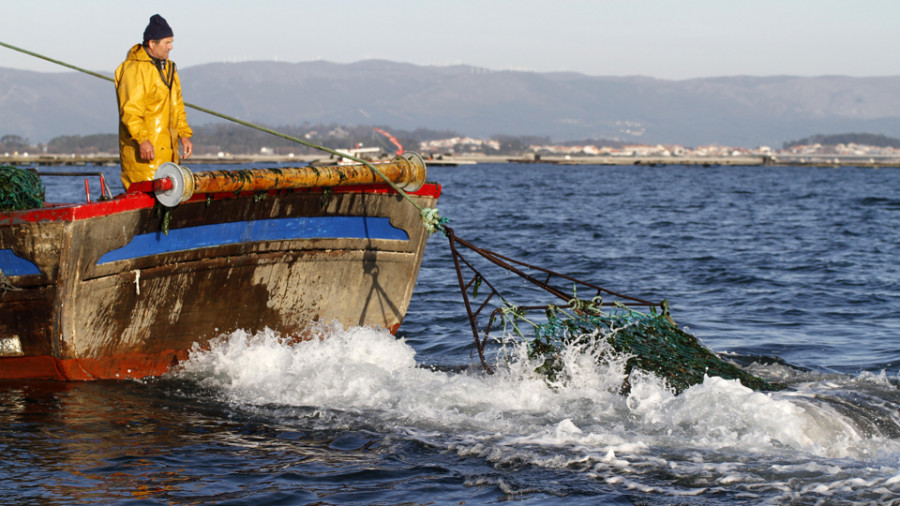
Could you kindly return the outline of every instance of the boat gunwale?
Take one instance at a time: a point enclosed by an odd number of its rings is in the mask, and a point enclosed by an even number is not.
[[[140,182],[132,185],[128,192],[116,195],[113,199],[79,203],[48,203],[42,208],[0,212],[0,226],[40,222],[73,222],[135,210],[151,208],[157,204],[152,192],[152,182]],[[251,198],[264,194],[268,197],[298,193],[324,194],[327,192],[336,193],[385,194],[400,194],[387,184],[369,184],[339,187],[323,187],[271,190],[264,192],[218,193],[207,194],[197,193],[186,202],[204,201],[208,198],[215,200]],[[417,192],[407,192],[410,196],[440,198],[441,186],[433,182],[427,182]]]

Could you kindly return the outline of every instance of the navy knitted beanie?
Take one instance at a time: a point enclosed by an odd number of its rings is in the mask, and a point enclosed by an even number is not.
[[[143,35],[143,42],[146,43],[151,40],[158,40],[173,36],[173,32],[165,19],[158,14],[151,16],[149,23],[146,28]]]

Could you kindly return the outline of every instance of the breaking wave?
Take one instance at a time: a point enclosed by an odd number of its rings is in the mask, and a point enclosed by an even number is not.
[[[495,466],[531,466],[578,474],[594,481],[645,492],[687,496],[713,491],[738,500],[798,500],[805,498],[882,501],[900,493],[900,420],[893,407],[900,401],[896,378],[867,372],[855,377],[795,371],[781,365],[755,366],[754,372],[789,380],[791,389],[761,394],[732,381],[711,376],[676,397],[660,379],[648,374],[632,375],[629,394],[617,393],[625,374],[624,359],[599,361],[583,348],[564,352],[564,371],[552,385],[536,373],[522,346],[508,345],[494,375],[486,375],[480,368],[438,369],[417,365],[414,349],[385,330],[359,327],[322,326],[302,339],[282,336],[268,330],[254,334],[237,332],[215,339],[207,349],[195,349],[172,375],[192,382],[233,407],[277,417],[280,423],[312,424],[321,429],[365,428],[416,440],[462,457],[475,457]]]

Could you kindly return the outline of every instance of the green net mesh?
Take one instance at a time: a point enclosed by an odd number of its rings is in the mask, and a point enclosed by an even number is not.
[[[39,208],[43,207],[45,195],[44,185],[35,171],[8,166],[0,166],[0,211],[21,210]]]
[[[741,381],[744,386],[760,391],[773,391],[783,389],[784,385],[766,381],[743,370],[734,364],[723,359],[703,345],[697,338],[681,329],[666,314],[644,313],[622,306],[605,311],[587,301],[577,301],[574,308],[567,309],[550,306],[546,311],[546,322],[536,322],[528,318],[524,313],[513,308],[504,312],[504,318],[513,325],[515,332],[524,337],[521,331],[522,323],[526,322],[533,327],[533,336],[528,343],[529,357],[542,363],[535,371],[552,380],[561,369],[561,353],[564,347],[572,345],[588,346],[604,339],[616,352],[629,357],[626,362],[626,380],[622,387],[623,393],[631,389],[627,377],[636,369],[651,373],[665,380],[669,388],[679,393],[692,385],[702,383],[706,375]]]

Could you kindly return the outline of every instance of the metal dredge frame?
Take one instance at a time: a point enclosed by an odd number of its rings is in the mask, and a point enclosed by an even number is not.
[[[443,230],[448,238],[461,292],[467,313],[476,349],[482,365],[487,372],[492,374],[493,370],[486,362],[484,348],[495,320],[501,312],[510,307],[525,311],[548,310],[552,305],[519,306],[509,303],[478,269],[462,255],[458,245],[468,249],[492,263],[522,278],[543,290],[564,301],[565,305],[555,306],[578,310],[579,303],[584,302],[556,286],[551,285],[551,280],[557,279],[561,281],[571,282],[575,288],[583,287],[595,292],[594,298],[606,294],[616,298],[612,301],[602,301],[593,305],[619,306],[623,305],[646,306],[652,309],[664,307],[664,302],[654,302],[622,294],[582,280],[544,268],[513,259],[484,248],[480,248],[456,236],[452,228],[444,225]],[[483,336],[479,335],[479,317],[494,295],[502,301],[503,306],[495,308],[490,315]],[[470,287],[475,286],[473,297],[477,295],[478,289],[483,282],[491,291],[478,308],[474,309],[468,293]],[[472,272],[471,278],[466,282],[463,272],[464,267]],[[521,268],[537,271],[534,275],[524,272]]]

